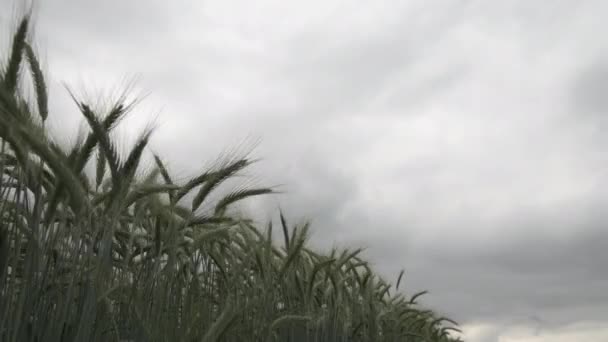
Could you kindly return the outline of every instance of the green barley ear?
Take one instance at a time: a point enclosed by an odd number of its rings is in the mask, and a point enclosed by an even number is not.
[[[174,183],[169,173],[167,168],[160,157],[156,154],[153,154],[154,160],[161,175],[166,185],[174,185]],[[176,191],[170,191],[169,193],[168,191],[169,198],[171,203],[174,203],[176,194]]]
[[[221,199],[217,204],[215,208],[215,214],[221,214],[226,210],[228,206],[243,199],[251,197],[256,196],[273,193],[273,190],[269,188],[257,188],[255,189],[243,189],[232,192],[226,196]]]
[[[47,89],[42,70],[39,61],[36,56],[30,44],[26,43],[24,45],[25,49],[25,53],[29,64],[35,89],[39,115],[41,116],[43,122],[47,119],[48,115],[48,96]]]
[[[428,291],[425,290],[417,293],[413,295],[409,302],[411,304],[417,304],[416,299],[422,296],[423,295],[428,294]]]
[[[170,176],[168,171],[162,160],[157,154],[153,154],[154,159],[157,166],[165,183],[169,185],[174,185],[173,181]]]
[[[229,178],[233,176],[240,171],[252,163],[252,162],[246,159],[242,159],[236,161],[217,171],[213,173],[213,175],[210,179],[206,181],[192,201],[192,211],[196,211],[211,192],[224,181]]]
[[[152,133],[154,129],[148,129],[140,135],[131,151],[127,157],[120,171],[121,180],[127,184],[131,182],[135,174],[138,167],[144,150],[148,143]]]
[[[99,143],[100,150],[104,153],[109,166],[113,182],[116,187],[118,187],[119,177],[119,167],[120,161],[117,153],[115,147],[109,137],[108,130],[99,121],[89,106],[79,103],[74,99],[79,106],[83,115],[89,124],[95,137]]]
[[[401,270],[398,277],[396,285],[395,290],[398,290],[400,284],[405,271],[403,270]]]
[[[212,172],[205,172],[193,178],[187,182],[182,186],[180,188],[175,194],[173,198],[172,203],[176,203],[189,193],[195,188],[201,184],[209,180],[213,177],[214,173]]]
[[[13,37],[12,46],[5,74],[3,75],[5,86],[9,92],[14,93],[18,83],[19,73],[23,56],[23,52],[26,45],[26,40],[30,18],[26,15],[21,21]]]

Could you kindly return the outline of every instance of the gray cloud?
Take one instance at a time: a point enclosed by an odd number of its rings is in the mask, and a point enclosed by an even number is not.
[[[605,61],[607,54],[598,56],[598,61],[590,63],[582,68],[581,72],[577,74],[572,83],[570,105],[572,109],[573,115],[579,115],[580,119],[587,123],[589,128],[589,133],[598,138],[600,143],[605,141],[602,133],[606,127],[608,116],[608,96],[608,62]]]
[[[514,327],[525,326],[531,335],[570,336],[559,326],[591,320],[608,321],[607,277],[603,265],[608,256],[605,210],[608,194],[603,185],[607,163],[601,127],[605,127],[606,54],[608,45],[598,38],[604,27],[600,13],[608,10],[604,1],[534,3],[527,1],[504,2],[462,1],[383,1],[365,5],[322,1],[298,5],[276,1],[248,2],[123,2],[118,1],[92,2],[57,0],[39,4],[37,39],[47,58],[53,82],[55,125],[59,133],[77,125],[77,117],[58,81],[89,87],[115,86],[124,75],[141,74],[139,86],[151,93],[121,134],[132,134],[162,108],[153,148],[169,160],[173,170],[184,177],[248,135],[263,140],[255,154],[264,158],[251,172],[263,183],[285,183],[286,194],[249,203],[249,210],[264,220],[281,205],[292,222],[304,217],[313,219],[313,242],[324,249],[334,244],[368,247],[366,253],[386,277],[396,277],[401,267],[406,268],[406,291],[431,290],[424,302],[471,327],[472,342],[496,341]],[[487,327],[484,333],[474,334],[477,326]],[[3,9],[10,1],[0,0]]]

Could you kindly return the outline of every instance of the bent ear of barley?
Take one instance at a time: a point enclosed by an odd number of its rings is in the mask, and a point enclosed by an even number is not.
[[[30,68],[34,85],[36,95],[36,99],[38,107],[38,112],[43,122],[47,120],[48,114],[48,98],[46,85],[40,64],[34,52],[32,46],[25,42],[25,52]]]
[[[13,36],[12,45],[6,69],[3,76],[4,85],[10,94],[15,93],[19,80],[19,73],[23,57],[23,53],[26,45],[26,41],[30,20],[29,16],[25,16],[21,20],[15,33]]]

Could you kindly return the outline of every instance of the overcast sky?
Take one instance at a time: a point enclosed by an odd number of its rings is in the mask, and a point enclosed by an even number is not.
[[[608,188],[606,182],[608,161],[608,45],[606,20],[608,1],[558,0],[533,1],[429,0],[362,1],[208,0],[202,1],[46,0],[37,2],[35,39],[51,79],[52,128],[69,141],[82,123],[60,82],[91,94],[119,88],[129,79],[137,76],[136,91],[149,94],[121,132],[125,141],[153,119],[158,125],[151,147],[166,158],[177,175],[188,176],[227,149],[259,141],[253,154],[263,160],[248,172],[258,184],[283,184],[284,194],[249,203],[249,209],[264,220],[276,215],[279,205],[291,220],[312,219],[313,241],[320,249],[336,245],[367,247],[366,254],[385,277],[395,277],[404,267],[407,291],[430,290],[423,303],[462,323],[467,342],[608,342]],[[0,0],[1,31],[14,26],[15,0]]]

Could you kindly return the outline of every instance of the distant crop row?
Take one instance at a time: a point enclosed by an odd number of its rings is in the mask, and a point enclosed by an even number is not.
[[[418,306],[416,300],[423,292],[409,297],[397,291],[403,281],[401,272],[394,287],[373,273],[366,261],[360,258],[360,249],[315,252],[307,247],[308,225],[290,226],[280,213],[280,226],[259,226],[228,209],[243,199],[272,193],[274,189],[237,187],[223,196],[212,196],[220,185],[250,165],[252,160],[231,156],[221,159],[215,166],[184,182],[175,181],[161,157],[154,155],[155,167],[145,173],[138,167],[151,135],[151,130],[143,131],[127,154],[120,154],[110,133],[130,111],[135,103],[122,96],[104,110],[72,97],[90,128],[88,133],[68,148],[54,143],[44,126],[49,114],[47,88],[38,59],[29,41],[29,17],[25,16],[16,28],[0,76],[0,341],[400,341],[456,341],[449,333],[458,330],[453,322]],[[273,228],[284,237],[279,243],[273,240]],[[24,96],[26,86],[34,91],[31,101]]]

